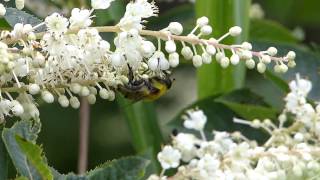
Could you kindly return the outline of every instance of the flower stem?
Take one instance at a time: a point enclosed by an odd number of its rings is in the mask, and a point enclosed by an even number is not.
[[[88,159],[88,141],[90,122],[90,107],[85,97],[82,97],[81,100],[81,105],[79,115],[80,115],[80,119],[79,138],[79,146],[78,165],[78,172],[79,174],[83,174],[85,173],[87,169]]]

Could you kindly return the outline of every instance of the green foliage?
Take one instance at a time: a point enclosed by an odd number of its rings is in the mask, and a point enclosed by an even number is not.
[[[264,20],[251,20],[250,31],[250,38],[251,40],[255,40],[269,42],[278,42],[293,43],[297,43],[299,40],[295,37],[293,35],[291,31],[280,24],[274,21],[268,20],[262,19]]]
[[[312,27],[316,26],[320,24],[319,13],[318,6],[319,8],[319,1],[317,0],[282,0],[281,1],[277,0],[258,0],[257,2],[261,4],[263,8],[266,12],[267,16],[277,20],[290,26],[295,25],[311,26]]]
[[[122,110],[130,130],[132,135],[132,141],[136,151],[140,154],[151,154],[151,158],[154,160],[152,165],[154,170],[158,169],[158,165],[155,160],[156,160],[156,154],[160,151],[163,140],[162,136],[158,122],[155,109],[153,103],[141,102],[137,102],[133,104],[129,101],[128,101],[121,97],[117,99],[119,105]]]
[[[50,170],[50,169],[46,163],[42,154],[43,152],[42,148],[37,145],[30,142],[24,139],[18,135],[16,135],[16,140],[24,154],[25,154],[27,158],[27,162],[35,168],[42,179],[52,180],[53,178],[53,176]]]
[[[124,158],[120,159],[110,162],[106,163],[95,169],[87,173],[87,178],[90,180],[99,180],[103,179],[110,180],[137,180],[142,179],[143,176],[144,178],[145,170],[146,168],[149,163],[150,162],[142,158],[134,157],[130,157],[128,158]]]
[[[4,144],[2,138],[0,138],[0,179],[5,179],[3,180],[7,179],[8,175],[8,154]],[[2,129],[3,129],[2,125],[0,125],[0,134],[2,134]]]
[[[110,180],[138,180],[143,178],[145,174],[145,170],[149,162],[148,160],[138,157],[126,157],[128,158],[123,158],[109,162],[105,163],[106,164],[101,165],[95,169],[86,173],[85,175],[76,175],[72,173],[65,175],[59,174],[58,172],[54,171],[55,180]]]
[[[222,96],[216,99],[216,102],[219,102],[225,105],[241,117],[248,120],[252,120],[256,118],[261,119],[269,118],[270,119],[275,119],[277,114],[277,111],[269,106],[267,103],[265,103],[262,97],[254,93],[247,89],[242,89],[244,90],[237,90],[230,93]]]
[[[112,8],[108,9],[107,11],[105,10],[96,10],[95,13],[96,17],[96,21],[95,21],[97,26],[100,26],[105,25],[111,23],[118,22],[121,18],[123,15],[125,11],[125,5],[123,1],[122,0],[118,0],[112,3]]]
[[[6,147],[8,153],[15,167],[20,175],[36,180],[38,179],[42,179],[41,175],[34,164],[30,163],[27,155],[21,147],[17,141],[16,137],[19,136],[28,141],[32,143],[35,143],[39,129],[40,125],[38,123],[34,123],[34,125],[32,121],[19,121],[12,126],[14,127],[8,128],[4,128],[2,134],[2,138]]]
[[[132,157],[124,158],[106,163],[89,172],[84,175],[75,175],[71,173],[67,175],[63,175],[48,166],[46,159],[43,155],[42,148],[35,143],[39,129],[39,122],[34,123],[31,121],[19,121],[14,124],[13,127],[4,129],[2,135],[3,139],[12,161],[21,177],[17,179],[49,180],[53,179],[58,180],[79,180],[83,179],[88,180],[96,180],[100,179],[113,180],[134,180],[141,179],[145,174],[146,168],[150,161],[140,157]]]
[[[230,27],[237,25],[242,27],[243,31],[242,35],[236,38],[237,39],[232,38],[228,39],[225,43],[233,43],[243,41],[248,39],[249,25],[249,16],[248,16],[250,4],[251,0],[245,0],[241,1],[235,0],[202,0],[200,1],[196,1],[196,11],[197,17],[206,16],[210,19],[210,23],[214,29],[213,33],[215,37],[219,37],[228,31]],[[198,83],[198,97],[203,98],[219,93],[223,92],[227,92],[243,86],[245,78],[245,69],[244,64],[241,64],[236,67],[231,67],[231,66],[226,69],[221,68],[219,64],[214,62],[209,65],[205,65],[198,69],[197,73]]]
[[[229,93],[225,95],[218,95],[205,98],[197,101],[191,105],[185,108],[171,121],[170,126],[179,130],[183,130],[186,129],[182,127],[183,122],[181,118],[185,111],[189,109],[196,108],[203,110],[207,117],[206,132],[210,136],[213,129],[219,131],[240,131],[246,135],[250,138],[255,139],[261,142],[267,137],[261,131],[245,126],[237,124],[233,122],[233,118],[236,117],[242,118],[244,119],[265,118],[265,116],[272,118],[276,117],[277,111],[273,109],[258,95],[246,89],[242,90],[237,90]]]
[[[19,23],[26,24],[30,24],[33,26],[37,25],[43,22],[43,21],[36,17],[24,11],[19,10],[15,8],[6,8],[6,13],[4,17],[8,24],[12,27],[14,27],[15,24]],[[35,31],[39,32],[44,31],[45,27],[44,26],[39,28]]]

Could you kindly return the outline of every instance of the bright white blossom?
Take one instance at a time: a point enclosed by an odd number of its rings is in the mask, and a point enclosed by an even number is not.
[[[83,28],[87,27],[91,25],[92,21],[90,18],[91,12],[89,10],[85,9],[74,8],[71,13],[70,22],[70,28],[78,29],[79,28]]]
[[[181,155],[179,151],[170,146],[165,146],[161,152],[157,156],[160,163],[163,169],[166,169],[175,168],[179,166],[180,162]]]
[[[187,115],[184,117],[185,121],[184,122],[184,126],[189,129],[194,129],[200,131],[202,131],[204,127],[207,120],[207,118],[202,110],[189,110],[191,111],[187,111]]]
[[[47,26],[50,32],[60,34],[66,32],[69,24],[68,19],[64,18],[64,17],[57,13],[53,13],[52,15],[48,16],[45,20]]]
[[[277,122],[273,122],[269,119],[248,121],[236,118],[233,120],[237,123],[248,125],[254,128],[261,128],[265,130],[269,133],[270,137],[265,143],[260,145],[256,142],[248,139],[239,132],[230,133],[226,132],[213,131],[213,138],[208,140],[206,138],[198,139],[195,135],[188,133],[174,133],[171,147],[166,151],[171,161],[173,148],[181,153],[181,159],[185,162],[176,168],[178,172],[168,179],[175,179],[182,180],[186,179],[203,180],[219,179],[228,180],[250,180],[263,179],[267,180],[276,179],[288,180],[295,179],[317,179],[320,172],[320,163],[319,159],[320,147],[320,105],[313,106],[307,103],[306,98],[312,87],[311,82],[297,75],[297,79],[289,83],[291,92],[285,97],[286,105]],[[204,113],[200,110],[187,110],[188,118],[184,117],[192,124],[185,127],[195,127],[194,122],[205,122]],[[152,175],[153,178],[158,178],[165,177],[163,173],[160,176]],[[171,166],[167,165],[162,172],[166,170]],[[290,121],[288,121],[287,115],[290,115]],[[166,156],[161,151],[161,157]],[[201,125],[199,129],[203,129],[203,123]]]
[[[1,88],[0,99],[0,121],[12,116],[17,116],[23,119],[34,118],[39,118],[39,112],[33,96],[40,94],[44,102],[50,103],[57,102],[63,107],[80,108],[79,97],[87,98],[90,104],[94,104],[98,97],[111,101],[115,99],[116,91],[127,86],[142,86],[139,83],[151,78],[169,76],[173,68],[179,66],[182,57],[191,61],[196,68],[212,62],[212,57],[216,56],[217,62],[226,69],[230,64],[235,65],[244,60],[249,68],[255,68],[255,61],[259,61],[258,70],[262,72],[261,67],[276,61],[275,71],[283,73],[295,65],[294,59],[296,55],[292,50],[285,57],[272,57],[277,53],[277,49],[273,48],[255,53],[251,52],[252,46],[248,41],[240,44],[225,45],[221,43],[226,37],[240,35],[241,27],[233,27],[225,34],[217,38],[203,38],[204,35],[210,35],[214,30],[206,16],[197,19],[195,27],[188,33],[184,34],[182,25],[178,22],[172,22],[159,31],[146,31],[144,25],[148,18],[158,16],[158,8],[153,1],[143,0],[130,1],[122,18],[115,26],[107,27],[90,27],[93,23],[94,9],[107,9],[114,0],[91,0],[92,9],[83,9],[75,8],[71,10],[71,17],[66,17],[58,13],[53,13],[45,18],[44,22],[37,25],[19,23],[15,24],[12,31],[1,31],[0,38],[0,84]],[[202,111],[195,110],[187,113],[184,124],[187,128],[199,131],[203,141],[205,137],[203,130],[206,118]],[[182,156],[182,160],[187,161],[195,156],[194,149],[187,141],[199,141],[194,137],[181,135],[176,137],[176,142],[180,149],[186,149]],[[308,104],[304,104],[301,117],[311,117],[315,112]],[[101,37],[100,32],[115,33],[112,44]],[[25,0],[16,0],[17,8],[23,8]],[[304,99],[294,94],[296,101],[291,101],[292,106]],[[1,3],[0,8],[0,15],[5,14],[5,8]],[[182,44],[181,52],[177,52],[177,42]],[[232,54],[231,58],[227,57],[225,51],[230,51]],[[40,28],[46,29],[38,35],[37,33]],[[157,43],[153,43],[150,39],[157,38]],[[199,143],[202,147],[208,147],[202,143]],[[315,125],[320,128],[320,123]],[[257,59],[253,60],[254,55]]]
[[[91,5],[93,9],[105,9],[109,8],[111,4],[114,0],[91,0]]]

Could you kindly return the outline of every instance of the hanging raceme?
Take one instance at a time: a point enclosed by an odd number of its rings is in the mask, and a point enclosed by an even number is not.
[[[158,31],[145,30],[143,25],[146,19],[158,15],[158,9],[154,2],[149,2],[145,0],[136,0],[127,4],[126,11],[119,23],[114,26],[91,27],[94,17],[93,13],[95,9],[107,9],[113,0],[92,0],[92,9],[84,9],[74,8],[71,12],[71,17],[67,18],[60,14],[54,13],[45,18],[43,23],[35,25],[17,23],[11,31],[1,31],[0,40],[0,81],[1,91],[0,112],[2,121],[6,116],[19,116],[23,119],[39,117],[39,112],[33,99],[34,95],[40,94],[43,100],[48,103],[53,103],[56,99],[62,107],[70,106],[77,109],[80,105],[79,96],[87,97],[89,103],[95,104],[97,94],[103,99],[114,101],[116,92],[126,88],[137,89],[132,93],[137,93],[140,87],[147,88],[148,95],[142,94],[137,100],[143,99],[153,92],[151,99],[156,99],[163,94],[162,88],[168,89],[171,85],[170,74],[172,69],[178,66],[182,55],[187,60],[192,60],[193,65],[197,67],[211,63],[213,55],[222,68],[226,68],[231,65],[237,65],[240,61],[244,61],[248,68],[253,69],[257,65],[257,70],[262,73],[266,70],[266,66],[271,63],[275,64],[274,68],[275,72],[284,73],[295,64],[295,53],[291,51],[284,57],[277,57],[277,48],[271,47],[264,51],[257,52],[252,50],[252,45],[248,42],[228,45],[221,43],[229,36],[234,37],[241,34],[242,28],[237,26],[231,27],[227,33],[220,37],[206,39],[205,36],[212,34],[214,28],[209,25],[209,19],[205,17],[198,18],[195,29],[183,36],[183,26],[177,22],[170,22],[168,27]],[[113,41],[116,49],[111,50],[111,44],[100,36],[100,32],[117,33]],[[46,32],[36,33],[36,29],[46,26]],[[5,8],[1,3],[0,8],[0,14],[5,15]],[[177,52],[177,42],[182,44],[181,52]],[[23,1],[16,1],[20,9]],[[156,44],[151,41],[152,37],[158,40]],[[227,52],[232,54],[229,58]]]

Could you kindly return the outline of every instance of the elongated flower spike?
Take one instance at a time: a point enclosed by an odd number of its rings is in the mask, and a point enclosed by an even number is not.
[[[22,118],[36,118],[39,114],[33,96],[40,95],[44,102],[51,103],[56,101],[63,107],[79,108],[80,104],[79,97],[86,97],[91,104],[95,104],[97,95],[104,99],[111,101],[115,100],[115,91],[129,83],[140,82],[153,77],[164,77],[180,64],[181,57],[192,62],[196,68],[212,62],[213,56],[223,68],[243,62],[252,70],[255,66],[259,72],[263,73],[266,69],[267,64],[275,64],[274,68],[276,72],[283,73],[295,65],[295,53],[291,51],[284,57],[276,57],[277,50],[272,47],[264,51],[255,52],[249,42],[227,45],[222,43],[226,38],[239,36],[243,30],[237,26],[232,27],[222,37],[205,39],[215,30],[210,26],[208,17],[202,17],[196,20],[196,25],[192,31],[184,35],[183,26],[178,22],[172,22],[164,29],[157,31],[144,30],[144,23],[147,19],[158,15],[158,8],[155,3],[144,0],[131,1],[127,5],[125,14],[115,26],[92,27],[94,9],[108,9],[114,0],[92,0],[92,9],[84,9],[74,8],[71,12],[71,17],[65,17],[57,12],[46,17],[43,23],[33,26],[29,24],[17,23],[11,31],[0,31],[0,69],[1,103],[0,116],[3,120],[6,116],[18,116]],[[112,43],[103,39],[100,35],[101,32],[115,33],[115,37]],[[21,9],[24,5],[23,0],[16,0],[17,8]],[[0,4],[0,15],[4,15],[6,11],[4,5]],[[35,31],[46,25],[46,31],[39,33]],[[148,38],[157,38],[156,45]],[[182,44],[182,50],[177,48],[177,42]],[[231,57],[226,57],[227,51],[231,51]],[[115,45],[115,49],[111,49],[111,43]],[[30,106],[32,110],[27,110]]]

